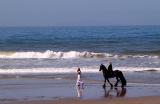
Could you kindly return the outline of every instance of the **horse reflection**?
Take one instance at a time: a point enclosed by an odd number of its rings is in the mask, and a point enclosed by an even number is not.
[[[122,87],[123,88],[112,88],[111,86],[111,88],[107,90],[105,86],[103,89],[104,89],[104,97],[108,98],[108,97],[112,98],[113,97],[124,97],[125,96],[127,91],[126,88]]]

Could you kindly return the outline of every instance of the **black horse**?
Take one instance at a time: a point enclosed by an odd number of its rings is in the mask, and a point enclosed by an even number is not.
[[[110,74],[110,73],[106,67],[102,64],[101,63],[99,71],[101,71],[102,69],[104,78],[104,83],[103,87],[107,86],[106,85],[106,79],[112,88],[113,86],[111,82],[110,84],[109,78],[112,78],[116,77],[117,81],[114,86],[116,87],[118,84],[119,80],[120,80],[122,84],[121,87],[122,87],[126,86],[126,82],[127,84],[125,77],[124,77],[122,72],[118,70],[113,71],[113,74]]]

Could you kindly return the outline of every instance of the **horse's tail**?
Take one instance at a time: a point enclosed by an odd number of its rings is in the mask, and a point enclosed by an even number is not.
[[[121,81],[122,84],[122,88],[123,87],[127,85],[127,82],[122,72],[120,70],[119,72],[119,77]]]

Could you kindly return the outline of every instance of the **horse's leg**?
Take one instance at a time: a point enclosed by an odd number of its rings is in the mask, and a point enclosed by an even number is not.
[[[106,78],[104,78],[104,81],[103,88],[107,87],[106,86]]]
[[[117,87],[119,80],[120,79],[116,76],[117,81],[116,82],[114,86]]]
[[[112,89],[113,86],[110,82],[108,78],[107,79],[107,80],[111,87]]]

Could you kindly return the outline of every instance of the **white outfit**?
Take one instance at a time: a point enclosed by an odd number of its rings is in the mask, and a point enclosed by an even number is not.
[[[79,86],[81,86],[81,84],[83,88],[83,83],[84,84],[82,80],[81,82],[81,74],[78,74],[77,79],[76,85]]]
[[[80,79],[81,75],[79,73],[77,77],[77,81],[76,85],[80,85],[80,81],[81,83]]]

